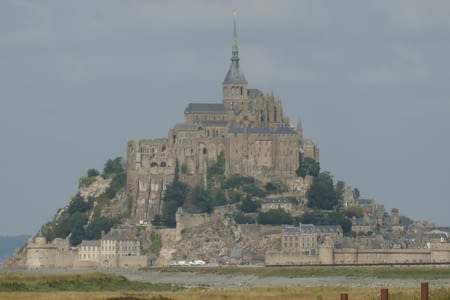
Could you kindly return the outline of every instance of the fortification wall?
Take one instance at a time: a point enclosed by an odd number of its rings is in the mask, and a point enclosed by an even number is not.
[[[182,208],[177,209],[176,218],[176,224],[177,222],[176,230],[176,240],[180,240],[181,239],[181,235],[184,229],[199,226],[211,220],[211,215],[210,215],[206,213],[199,214],[185,213]]]
[[[118,263],[118,268],[138,268],[147,267],[148,265],[148,260],[146,256],[119,256],[117,264]]]
[[[431,251],[428,249],[367,249],[361,250],[348,248],[346,249],[337,249],[334,251],[335,263],[340,264],[352,264],[356,263],[361,264],[372,264],[395,263],[425,263],[432,262],[431,255]]]
[[[430,245],[431,251],[431,261],[434,262],[450,262],[450,243],[433,243]]]
[[[278,252],[266,252],[265,259],[265,265],[299,265],[320,264],[321,262],[318,256],[304,255],[300,253]]]
[[[55,257],[55,267],[60,268],[71,268],[74,266],[74,262],[78,259],[78,255],[77,251],[72,251],[68,250],[70,251],[58,251]]]

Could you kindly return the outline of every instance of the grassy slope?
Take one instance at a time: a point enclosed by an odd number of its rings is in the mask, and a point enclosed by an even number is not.
[[[152,268],[148,269],[163,272],[189,272],[208,273],[228,275],[255,275],[261,277],[323,277],[338,276],[357,277],[390,278],[413,279],[421,279],[425,280],[450,278],[450,267],[392,267],[388,266],[378,267],[346,267],[338,266],[336,267],[180,267],[158,268]]]

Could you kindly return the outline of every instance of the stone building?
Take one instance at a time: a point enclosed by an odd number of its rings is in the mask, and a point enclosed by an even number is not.
[[[78,248],[78,260],[75,266],[82,267],[143,267],[147,266],[147,256],[141,256],[140,245],[140,241],[132,231],[131,229],[125,228],[119,228],[117,229],[113,229],[105,235],[104,234],[100,240],[82,241]]]
[[[303,139],[303,130],[300,123],[295,129],[284,112],[281,101],[271,93],[265,94],[258,89],[250,88],[240,65],[236,28],[236,18],[234,18],[231,64],[222,84],[222,103],[189,103],[184,112],[184,122],[175,125],[169,130],[166,138],[134,140],[128,142],[127,159],[127,188],[133,199],[132,213],[136,221],[143,220],[150,221],[155,214],[161,213],[162,209],[161,199],[165,188],[174,178],[175,167],[177,160],[182,171],[180,178],[189,184],[206,184],[207,168],[222,152],[225,157],[225,176],[236,174],[253,177],[265,183],[275,179],[282,182],[292,190],[299,190],[295,171],[305,156],[319,161],[319,148],[309,139]]]
[[[59,268],[72,267],[77,255],[76,251],[72,248],[70,246],[68,239],[57,238],[48,243],[40,231],[37,235],[29,239],[25,247],[26,255],[25,267],[29,269],[46,268]]]
[[[294,204],[288,199],[281,197],[267,197],[261,200],[261,211],[263,212],[267,212],[268,210],[275,209],[282,209],[289,213],[293,211],[294,207]]]
[[[328,236],[334,244],[332,245],[342,243],[343,233],[342,227],[339,225],[322,225],[304,224],[300,224],[299,227],[289,226],[284,226],[282,233],[282,252],[289,252],[300,253],[304,255],[318,255],[318,245],[324,241]]]

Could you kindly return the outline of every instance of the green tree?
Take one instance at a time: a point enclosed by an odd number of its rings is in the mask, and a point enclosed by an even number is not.
[[[307,190],[308,207],[326,210],[330,210],[335,208],[338,203],[339,195],[335,192],[332,176],[327,172],[321,172],[314,180],[308,191]]]
[[[120,223],[120,220],[117,218],[112,218],[101,216],[100,217],[94,218],[92,222],[87,226],[86,231],[86,238],[89,240],[93,240],[100,239],[101,237],[102,232],[106,233],[110,231],[112,227]]]
[[[292,224],[292,216],[283,209],[279,208],[280,209],[273,209],[269,210],[266,212],[259,213],[257,220],[259,224],[266,224],[277,225],[288,224]]]
[[[87,174],[88,177],[94,177],[99,175],[100,174],[99,171],[93,168],[92,169],[88,169]]]
[[[71,201],[67,210],[70,215],[74,214],[76,212],[85,212],[91,209],[92,205],[92,203],[91,201],[87,201],[83,198],[82,198],[80,194],[77,194]]]
[[[113,175],[110,185],[105,191],[105,195],[107,199],[113,199],[116,195],[126,184],[126,174],[127,173],[124,172]]]
[[[248,177],[235,174],[231,176],[224,182],[223,187],[225,189],[229,189],[240,188],[245,185],[248,184],[255,184],[255,179],[252,177]]]
[[[221,206],[226,204],[226,197],[224,192],[223,189],[212,187],[213,188],[208,188],[207,195],[208,193],[208,198],[212,200],[211,201],[212,206]]]
[[[190,198],[192,198],[194,204],[198,212],[204,212],[208,213],[212,211],[212,201],[209,197],[208,194],[202,186],[198,185],[197,184],[192,190],[189,195]]]
[[[345,182],[341,180],[338,180],[335,186],[336,193],[338,194],[340,200],[343,196],[343,195],[345,187]]]
[[[258,208],[256,203],[255,202],[251,200],[251,196],[252,195],[248,194],[243,201],[240,207],[241,211],[246,213],[255,212],[257,209]]]
[[[344,212],[347,217],[351,219],[352,217],[361,218],[363,215],[363,210],[360,206],[352,205],[353,206],[348,206]]]
[[[282,182],[268,182],[267,184],[266,182],[265,188],[268,193],[273,194],[281,193],[287,190],[287,189],[283,184]]]
[[[163,224],[169,227],[176,227],[176,220],[175,218],[177,209],[182,206],[185,202],[188,194],[189,189],[187,185],[179,180],[179,165],[177,159],[175,166],[175,174],[173,182],[167,186],[163,198],[163,212],[161,217]]]
[[[241,212],[234,214],[233,216],[236,223],[237,224],[254,224],[255,222],[255,221],[252,217],[248,216],[246,216]]]
[[[111,177],[112,174],[118,174],[124,172],[124,162],[122,157],[117,157],[113,160],[109,159],[105,164],[102,176],[105,178],[107,178]]]
[[[158,214],[154,216],[151,222],[152,225],[157,226],[161,226],[163,224],[161,216]]]
[[[217,160],[208,167],[207,172],[208,178],[217,177],[221,177],[224,175],[225,169],[225,155],[223,151],[217,156]]]
[[[309,175],[315,177],[319,175],[320,169],[320,164],[313,159],[308,157],[305,157],[296,171],[297,176],[302,177],[306,177],[304,176]]]

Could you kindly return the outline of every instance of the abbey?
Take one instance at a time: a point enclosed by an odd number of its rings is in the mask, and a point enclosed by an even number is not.
[[[282,182],[291,190],[298,188],[298,180],[296,170],[303,159],[309,157],[317,161],[319,160],[319,149],[311,140],[303,138],[303,131],[300,121],[295,129],[284,112],[281,101],[274,97],[273,93],[265,94],[258,89],[249,88],[248,83],[240,67],[240,63],[236,30],[236,16],[234,19],[231,64],[223,82],[223,90],[222,103],[189,103],[184,112],[185,120],[169,130],[167,138],[129,141],[127,153],[127,187],[133,201],[132,212],[134,219],[150,221],[154,215],[161,213],[165,186],[173,180],[177,160],[181,170],[180,179],[190,184],[206,184],[207,166],[216,161],[218,156],[223,154],[225,158],[225,176],[239,174],[245,176],[251,176],[263,182],[278,180]]]

